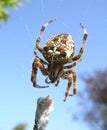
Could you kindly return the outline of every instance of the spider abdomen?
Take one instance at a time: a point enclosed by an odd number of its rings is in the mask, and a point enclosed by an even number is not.
[[[65,64],[71,60],[71,59],[74,54],[75,49],[74,42],[72,38],[69,34],[60,34],[58,35],[57,35],[49,39],[45,45],[44,44],[42,55],[43,53],[44,58],[49,62],[52,63],[61,64]]]

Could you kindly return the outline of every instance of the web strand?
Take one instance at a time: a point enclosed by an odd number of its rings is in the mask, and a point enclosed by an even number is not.
[[[41,0],[42,14],[44,18],[45,16],[44,5],[43,0]]]

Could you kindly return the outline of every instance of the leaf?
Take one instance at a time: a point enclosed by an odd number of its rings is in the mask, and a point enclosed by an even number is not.
[[[27,126],[27,124],[25,123],[23,123],[18,125],[12,130],[25,130]]]

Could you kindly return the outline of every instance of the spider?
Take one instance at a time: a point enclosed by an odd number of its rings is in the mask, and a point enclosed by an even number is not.
[[[46,88],[50,86],[41,86],[36,83],[37,73],[38,68],[39,68],[44,76],[47,76],[45,80],[46,84],[55,83],[55,86],[58,86],[60,79],[60,78],[68,80],[68,84],[65,92],[65,96],[64,100],[65,102],[68,96],[72,96],[76,94],[76,71],[73,69],[72,68],[78,64],[82,59],[82,55],[84,50],[84,48],[88,34],[84,26],[80,23],[80,25],[83,30],[84,34],[81,47],[79,53],[75,56],[74,57],[75,45],[73,39],[69,34],[63,33],[56,35],[49,39],[43,47],[40,46],[40,42],[44,31],[47,26],[51,23],[57,19],[52,19],[41,27],[40,33],[36,41],[36,47],[34,50],[35,58],[32,65],[32,69],[31,80],[33,84],[33,87],[40,88]],[[36,48],[40,51],[45,59],[45,61],[37,56],[36,49]],[[70,88],[72,84],[73,81],[73,93],[71,94],[69,94]]]

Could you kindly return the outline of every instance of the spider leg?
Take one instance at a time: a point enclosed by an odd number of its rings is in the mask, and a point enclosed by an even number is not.
[[[43,60],[42,63],[38,57],[37,56],[34,60],[33,64],[32,65],[32,69],[31,80],[33,84],[33,87],[40,88],[45,88],[50,86],[41,86],[36,84],[36,81],[38,68],[40,68],[41,72],[45,75],[47,75],[47,68],[46,70],[42,64]]]
[[[74,96],[76,93],[76,71],[75,70],[71,70],[71,72],[73,75],[73,93],[68,96]]]
[[[68,80],[68,85],[66,89],[64,101],[66,101],[66,100],[68,96],[72,96],[76,94],[76,73],[73,69],[71,70],[65,71],[62,73],[63,74],[59,76],[61,77]],[[70,94],[69,93],[72,83],[73,80],[73,94],[68,95]],[[73,74],[73,76],[70,76],[70,74]],[[73,77],[73,78],[72,79],[72,77]]]
[[[37,56],[37,53],[35,48],[34,51],[35,57],[39,59],[43,66],[44,63],[44,65],[48,65],[48,63],[42,59]]]
[[[40,46],[40,42],[44,31],[47,26],[52,22],[56,20],[57,19],[53,19],[47,22],[47,23],[43,25],[40,31],[40,33],[37,40],[36,41],[36,47],[41,53],[42,51],[42,47]]]
[[[82,57],[79,58],[81,59],[79,59],[73,63],[69,65],[65,66],[64,65],[64,69],[68,69],[72,68],[78,64],[82,59]]]
[[[85,44],[88,36],[88,34],[84,26],[80,23],[80,25],[83,30],[84,34],[82,42],[82,45],[78,54],[71,59],[74,61],[75,61],[82,57],[82,55],[84,51]]]

